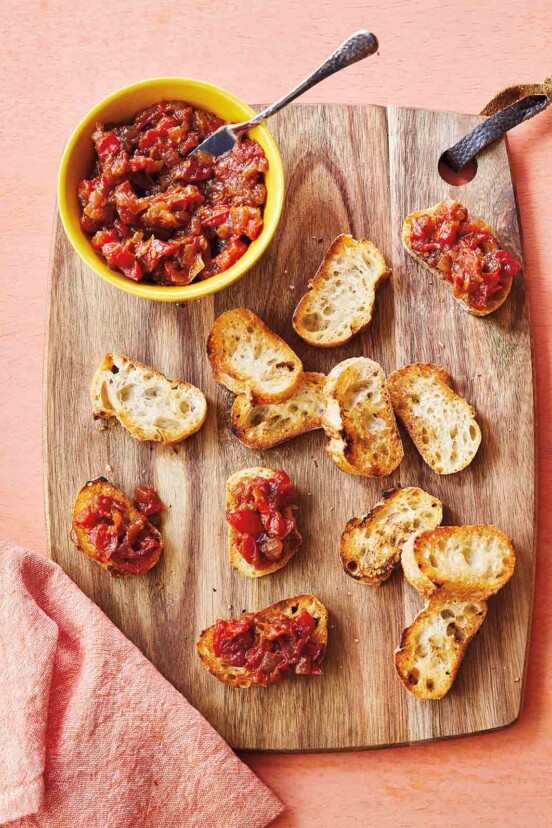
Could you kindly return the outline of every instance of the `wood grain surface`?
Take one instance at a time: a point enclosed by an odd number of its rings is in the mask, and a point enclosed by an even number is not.
[[[475,180],[458,190],[442,181],[437,170],[438,155],[480,120],[471,116],[365,106],[297,106],[286,111],[272,125],[286,166],[287,201],[277,236],[258,267],[223,294],[181,308],[139,301],[105,284],[80,264],[58,224],[54,237],[46,374],[46,492],[50,554],[235,748],[266,750],[317,750],[383,746],[432,739],[502,727],[517,718],[522,698],[534,575],[534,433],[531,346],[523,277],[517,275],[510,300],[490,319],[476,319],[462,312],[442,284],[436,283],[407,256],[399,241],[403,216],[449,196],[458,196],[474,214],[486,218],[519,257],[521,248],[506,149],[501,143],[481,155]],[[340,360],[362,354],[378,360],[386,372],[412,361],[435,361],[451,372],[456,389],[477,408],[484,439],[473,465],[456,476],[438,477],[424,464],[405,435],[405,459],[395,474],[380,480],[358,479],[340,472],[324,453],[324,435],[317,431],[266,453],[243,448],[228,431],[232,395],[211,381],[203,346],[215,316],[241,304],[251,308],[296,349],[308,370],[327,371]],[[384,487],[418,484],[445,502],[445,523],[494,523],[514,539],[518,563],[512,582],[491,602],[487,621],[470,647],[453,690],[442,702],[423,703],[405,694],[394,673],[393,650],[421,602],[399,573],[378,590],[358,584],[341,572],[337,544],[346,519],[369,511]],[[266,690],[237,691],[220,684],[201,667],[194,648],[200,630],[217,619],[260,607],[302,591],[313,591],[330,610],[330,638],[323,679],[294,679]],[[88,387],[94,368],[108,350],[117,350],[202,387],[210,403],[206,424],[198,434],[174,448],[138,443],[116,423],[104,432],[91,420]],[[129,494],[137,482],[153,483],[169,508],[164,523],[166,546],[161,564],[148,575],[134,579],[113,579],[73,548],[68,536],[74,495],[86,480],[103,474]],[[372,328],[340,349],[320,350],[306,345],[293,333],[290,315],[330,241],[341,231],[369,238],[383,251],[394,275],[379,291]],[[227,559],[223,490],[228,475],[252,464],[286,468],[300,491],[299,525],[305,544],[287,568],[254,582],[230,570]]]

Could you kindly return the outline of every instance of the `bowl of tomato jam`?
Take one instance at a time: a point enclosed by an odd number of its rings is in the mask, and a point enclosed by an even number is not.
[[[58,208],[66,234],[81,259],[89,268],[111,284],[127,292],[148,299],[180,302],[199,298],[220,291],[239,279],[259,261],[274,235],[281,214],[284,192],[283,168],[278,148],[265,125],[252,128],[235,147],[217,159],[205,153],[189,154],[223,123],[242,121],[254,114],[250,107],[220,87],[196,80],[163,78],[140,82],[117,91],[96,106],[80,123],[68,141],[61,163],[58,181]]]

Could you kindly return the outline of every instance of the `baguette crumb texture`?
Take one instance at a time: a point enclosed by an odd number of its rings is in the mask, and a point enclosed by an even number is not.
[[[435,596],[403,632],[399,648],[395,652],[395,664],[398,675],[403,685],[412,695],[424,700],[434,700],[442,698],[450,689],[456,677],[460,665],[469,644],[483,623],[487,612],[487,605],[485,600],[465,599]]]
[[[201,390],[183,380],[170,380],[163,374],[137,361],[117,353],[107,353],[93,376],[90,390],[94,419],[115,417],[132,436],[141,441],[150,441],[172,444],[180,442],[198,431],[204,423],[207,412],[207,402]]]
[[[444,279],[440,270],[430,266],[422,254],[413,250],[411,241],[413,220],[425,216],[432,216],[441,208],[443,204],[448,205],[454,204],[454,199],[446,202],[440,202],[428,208],[409,214],[404,221],[402,231],[402,238],[403,244],[410,256],[415,260],[426,270],[446,285],[448,289],[452,291],[452,285]],[[503,274],[501,278],[504,284],[504,290],[500,291],[484,310],[471,307],[462,297],[453,297],[464,310],[474,316],[483,317],[495,311],[504,303],[511,291],[513,277]]]
[[[248,613],[241,616],[254,616],[260,621],[273,621],[283,614],[289,617],[300,615],[305,609],[318,621],[313,637],[316,642],[326,647],[328,638],[328,614],[324,605],[313,594],[302,594],[278,602],[255,613]],[[246,667],[238,667],[225,664],[214,654],[213,639],[215,624],[201,632],[197,645],[198,653],[204,667],[223,683],[240,688],[249,688],[253,683],[251,676]]]
[[[425,607],[403,633],[400,645],[395,654],[395,664],[400,680],[409,692],[421,699],[440,699],[447,693],[452,685],[467,647],[486,616],[487,600],[507,583],[514,571],[515,555],[511,541],[504,533],[492,526],[438,527],[420,532],[410,538],[403,548],[402,563],[405,575],[417,591],[429,600]]]
[[[293,315],[293,325],[296,332],[309,344],[322,347],[334,347],[344,344],[370,324],[375,304],[376,288],[383,279],[387,278],[390,272],[380,251],[368,240],[355,240],[351,235],[341,234],[331,244],[316,274],[309,283],[307,292],[300,301]]]
[[[442,504],[437,498],[416,487],[406,487],[392,490],[364,517],[354,518],[348,522],[341,539],[340,553],[344,571],[353,578],[367,585],[379,586],[391,576],[392,572],[400,566],[402,548],[412,535],[422,530],[433,528],[439,525],[442,519]]]
[[[246,394],[241,394],[236,397],[231,410],[231,430],[241,443],[250,448],[260,450],[269,449],[305,433],[322,427],[321,419],[324,406],[324,386],[326,378],[324,374],[305,371],[298,386],[291,396],[283,402],[279,403],[252,405]]]
[[[237,530],[227,523],[228,533],[228,544],[230,565],[246,577],[257,578],[271,574],[283,568],[295,554],[298,548],[290,548],[286,546],[286,539],[284,539],[284,546],[282,556],[269,566],[259,569],[245,559],[239,549],[239,534]],[[226,487],[226,510],[238,508],[238,504],[233,489],[239,483],[259,477],[270,479],[274,477],[275,470],[264,467],[250,467],[236,472],[228,479]],[[288,519],[295,516],[292,506],[288,506],[282,510],[283,518]]]
[[[403,423],[418,450],[427,464],[438,474],[451,474],[460,471],[469,465],[477,453],[481,440],[481,433],[473,407],[452,389],[449,375],[442,367],[431,364],[418,363],[405,366],[390,374],[387,381],[394,410]]]
[[[515,553],[511,540],[502,532],[492,525],[454,527],[445,526],[423,531],[410,538],[403,548],[402,563],[405,576],[418,592],[428,598],[437,593],[469,598],[487,598],[500,590],[513,575],[515,564]]]
[[[403,448],[395,419],[383,370],[379,364],[365,357],[347,359],[334,367],[327,377],[324,391],[326,403],[322,419],[323,426],[329,441],[326,447],[327,453],[340,469],[351,474],[373,477],[385,476],[395,470],[403,458]]]
[[[214,379],[236,394],[245,393],[252,404],[282,402],[291,396],[299,384],[303,371],[301,362],[293,350],[258,317],[247,308],[237,308],[224,313],[216,319],[207,341],[207,354]]]

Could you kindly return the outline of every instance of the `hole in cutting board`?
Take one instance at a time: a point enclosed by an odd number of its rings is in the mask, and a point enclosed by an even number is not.
[[[438,163],[438,169],[440,177],[447,183],[453,186],[462,186],[472,181],[477,173],[477,163],[476,159],[473,159],[464,167],[458,172],[456,172],[443,161],[441,156]]]

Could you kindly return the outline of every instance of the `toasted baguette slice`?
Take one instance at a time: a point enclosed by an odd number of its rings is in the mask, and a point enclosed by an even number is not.
[[[74,506],[72,522],[72,539],[76,546],[89,558],[97,563],[113,575],[142,574],[148,571],[157,564],[163,549],[163,539],[161,533],[147,520],[143,529],[157,541],[158,547],[141,557],[121,558],[115,556],[107,560],[100,556],[96,548],[89,538],[85,527],[78,524],[78,518],[82,513],[92,502],[97,495],[113,498],[120,506],[119,510],[126,522],[132,522],[138,518],[143,519],[143,515],[123,493],[105,478],[101,477],[95,480],[90,481],[79,491]]]
[[[438,526],[442,519],[442,503],[436,498],[417,487],[396,488],[384,494],[382,499],[366,516],[351,519],[347,524],[341,539],[340,552],[344,571],[353,578],[365,584],[379,586],[390,577],[393,571],[399,567],[403,546],[413,533]]]
[[[351,235],[341,234],[331,244],[317,272],[308,285],[308,290],[299,303],[293,315],[293,326],[298,335],[311,345],[322,347],[334,347],[344,344],[370,324],[374,308],[376,288],[390,273],[382,255],[372,242],[365,240],[356,241]]]
[[[341,470],[352,474],[373,477],[388,475],[399,465],[403,457],[403,448],[393,412],[384,373],[380,365],[367,358],[359,357],[346,360],[336,365],[328,375],[324,389],[326,404],[321,421],[329,440],[326,449],[331,458]]]
[[[256,567],[244,558],[239,549],[239,532],[228,523],[228,544],[230,564],[242,574],[248,577],[256,578],[268,575],[284,567],[294,555],[301,543],[301,537],[297,531],[293,540],[299,539],[299,543],[292,543],[292,537],[285,538],[283,542],[283,552],[280,558],[268,566],[261,568]],[[229,478],[226,485],[226,511],[237,508],[238,502],[233,491],[235,486],[241,482],[259,477],[270,479],[274,477],[276,471],[265,467],[253,467],[239,470]],[[282,515],[286,520],[294,516],[292,506],[283,508]]]
[[[246,308],[238,308],[224,313],[216,319],[207,341],[207,354],[215,380],[237,394],[245,393],[253,404],[281,402],[289,398],[298,386],[303,372],[301,361],[289,346],[266,326],[256,315]]]
[[[426,700],[440,699],[450,690],[468,646],[486,618],[487,605],[484,600],[468,599],[435,596],[416,617],[410,626],[403,631],[399,648],[395,652],[395,666],[400,679],[406,689],[416,697]]]
[[[465,468],[473,460],[481,441],[481,431],[475,418],[476,412],[470,404],[453,391],[448,373],[441,367],[431,364],[418,363],[406,366],[390,374],[387,381],[394,411],[403,423],[418,450],[427,464],[438,474],[452,474]]]
[[[269,623],[278,619],[282,614],[292,618],[299,615],[305,610],[309,612],[318,623],[311,639],[318,644],[325,650],[328,638],[328,613],[323,604],[314,596],[310,594],[303,594],[277,602],[255,613],[243,613],[240,618],[256,618],[261,625],[265,622]],[[223,683],[240,688],[248,688],[255,684],[251,674],[247,667],[239,667],[226,664],[214,653],[213,639],[216,624],[201,632],[197,645],[198,653],[204,667]]]
[[[179,380],[170,380],[164,375],[137,361],[116,353],[108,353],[104,357],[93,377],[90,389],[94,418],[115,418],[139,441],[154,441],[166,444],[175,444],[187,438],[199,430],[205,421],[207,410],[206,399],[201,390],[186,382]]]
[[[245,394],[241,394],[236,397],[231,410],[231,430],[242,444],[252,449],[263,450],[271,448],[309,431],[322,427],[321,418],[324,405],[324,386],[326,378],[324,374],[313,372],[305,372],[296,390],[286,401],[279,403],[252,405]]]
[[[402,563],[405,576],[418,592],[428,599],[437,592],[451,594],[460,597],[487,598],[502,588],[512,576],[515,564],[515,552],[511,541],[503,532],[489,525],[455,527],[445,526],[422,531],[408,540],[403,549]]]
[[[452,284],[443,278],[443,273],[438,267],[434,267],[429,264],[424,254],[416,251],[412,247],[412,224],[414,220],[426,216],[431,217],[448,207],[456,205],[462,208],[458,202],[451,201],[441,202],[429,208],[411,213],[405,219],[402,232],[402,241],[409,254],[428,271],[445,283],[452,291]],[[464,310],[474,316],[483,317],[497,310],[506,300],[511,290],[513,279],[512,275],[502,272],[501,277],[502,289],[487,300],[484,308],[475,307],[469,303],[469,293],[453,296]],[[476,222],[480,220],[468,215],[468,220]],[[498,245],[498,249],[502,249],[497,239],[493,236],[494,242]],[[517,262],[516,267],[520,265]]]

